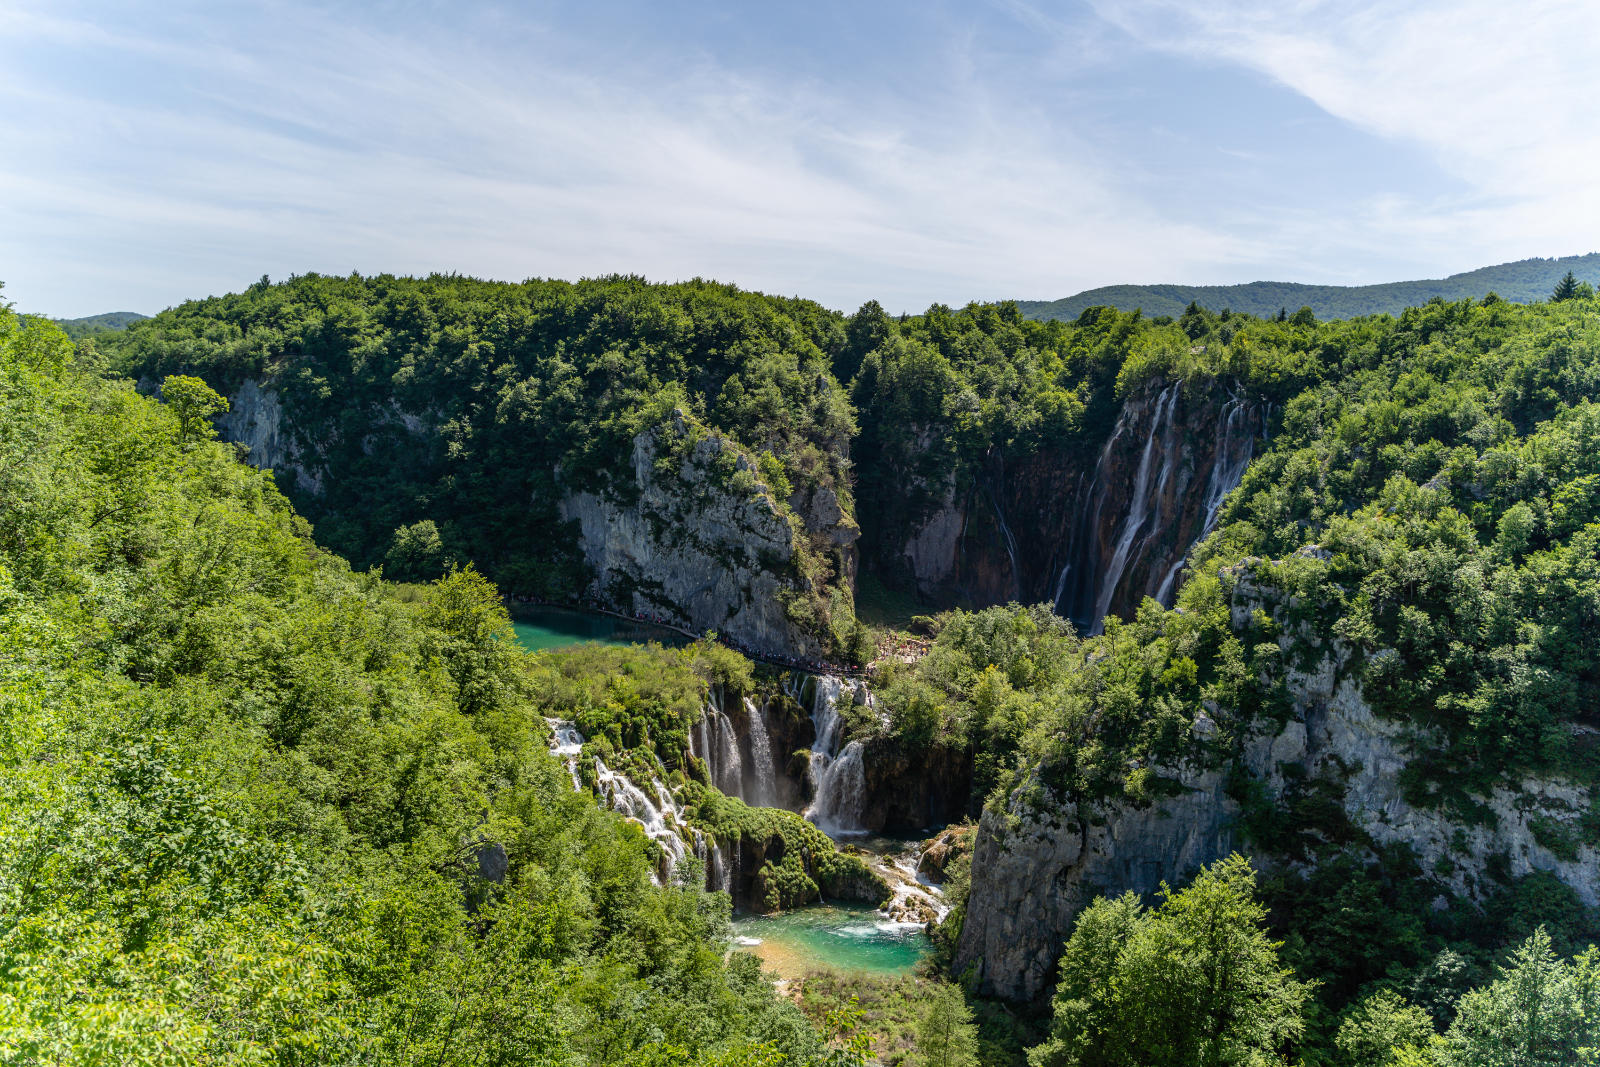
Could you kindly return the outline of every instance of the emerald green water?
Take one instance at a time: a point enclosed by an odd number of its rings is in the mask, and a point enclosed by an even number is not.
[[[665,628],[600,614],[547,606],[513,605],[513,625],[518,643],[527,651],[536,652],[555,650],[591,643],[612,644],[633,644],[654,641],[672,645],[683,645],[687,640],[683,635]]]
[[[819,905],[768,916],[737,917],[732,924],[736,947],[759,955],[768,968],[783,977],[800,977],[809,971],[826,968],[850,973],[889,976],[908,973],[932,947],[920,926],[887,922],[870,907]]]

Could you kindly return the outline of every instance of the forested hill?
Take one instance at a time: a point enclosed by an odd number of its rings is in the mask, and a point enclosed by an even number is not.
[[[497,591],[469,568],[406,594],[320,550],[270,479],[210,437],[220,399],[197,379],[168,379],[162,404],[99,374],[52,324],[20,319],[0,303],[0,1022],[0,1064],[313,1065],[318,1064],[817,1065],[837,1063],[797,1008],[776,996],[751,955],[726,953],[727,900],[691,884],[654,886],[655,852],[640,830],[578,790],[546,748],[556,672],[516,652]],[[709,682],[701,667],[663,653],[630,665],[630,713],[703,701]]]
[[[1313,285],[1288,282],[1262,281],[1230,286],[1199,286],[1172,284],[1106,286],[1053,301],[1017,301],[1025,317],[1041,320],[1074,320],[1088,307],[1109,306],[1124,311],[1141,309],[1146,316],[1179,316],[1192,301],[1213,311],[1228,310],[1264,317],[1308,306],[1319,319],[1344,319],[1382,313],[1398,315],[1404,308],[1421,305],[1436,297],[1451,302],[1469,298],[1478,299],[1491,292],[1510,302],[1526,303],[1547,298],[1563,276],[1570,270],[1578,280],[1600,285],[1600,252],[1559,258],[1534,258],[1477,269],[1440,279],[1428,279],[1359,286]]]
[[[133,323],[149,317],[138,312],[120,311],[69,319],[58,319],[54,322],[73,340],[108,332],[121,330]]]

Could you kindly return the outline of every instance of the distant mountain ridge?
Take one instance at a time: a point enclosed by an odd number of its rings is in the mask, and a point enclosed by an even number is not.
[[[70,338],[74,340],[100,333],[125,329],[131,323],[145,319],[150,316],[135,312],[121,311],[70,319],[58,319],[54,320]]]
[[[1507,301],[1526,303],[1548,298],[1556,283],[1570,270],[1581,281],[1600,285],[1600,252],[1559,258],[1534,258],[1477,269],[1443,278],[1354,286],[1319,285],[1265,281],[1226,286],[1199,286],[1168,284],[1106,286],[1053,301],[1017,301],[1024,316],[1039,320],[1074,320],[1089,306],[1111,306],[1123,311],[1142,309],[1146,316],[1180,316],[1191,300],[1214,312],[1226,309],[1269,318],[1285,308],[1291,315],[1302,306],[1309,306],[1319,319],[1343,319],[1382,313],[1395,314],[1436,297],[1449,301],[1481,297],[1492,291]]]

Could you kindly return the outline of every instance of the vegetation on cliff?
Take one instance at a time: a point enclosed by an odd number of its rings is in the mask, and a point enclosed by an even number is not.
[[[55,327],[0,311],[0,1063],[821,1063],[831,1055],[798,1010],[776,996],[749,956],[724,957],[727,900],[692,886],[654,887],[648,846],[637,828],[577,792],[548,749],[536,678],[507,638],[508,623],[493,587],[468,568],[409,598],[320,549],[273,483],[162,404],[73,366],[73,348]]]
[[[1515,797],[1530,774],[1569,784],[1578,800],[1564,818],[1534,819],[1534,838],[1560,860],[1594,843],[1600,806],[1600,661],[1595,643],[1600,599],[1600,419],[1600,306],[1583,294],[1528,307],[1495,300],[1426,305],[1399,316],[1343,323],[1267,322],[1194,310],[1178,322],[1138,327],[1144,340],[1120,365],[1119,381],[1232,375],[1275,398],[1271,443],[1223,509],[1218,530],[1196,550],[1174,609],[1147,601],[1131,619],[1109,621],[1103,636],[1083,640],[1055,629],[1046,611],[1014,607],[948,615],[929,656],[883,674],[880,701],[901,737],[975,744],[979,789],[1011,813],[1061,805],[1098,813],[1153,804],[1182,789],[1180,767],[1237,771],[1231,787],[1243,809],[1245,839],[1257,856],[1288,862],[1261,886],[1287,963],[1318,987],[1307,1011],[1307,1056],[1328,1048],[1351,1012],[1385,989],[1420,999],[1442,1030],[1464,989],[1488,979],[1500,953],[1546,924],[1559,952],[1572,955],[1600,935],[1600,918],[1551,873],[1512,878],[1506,858],[1457,852],[1425,870],[1405,850],[1380,846],[1342,810],[1343,778],[1291,782],[1283,798],[1268,799],[1236,762],[1250,737],[1274,734],[1290,714],[1289,672],[1333,664],[1407,740],[1406,799],[1468,828],[1492,822],[1496,789]],[[1452,894],[1443,879],[1461,863],[1476,869],[1481,887],[1474,900]]]

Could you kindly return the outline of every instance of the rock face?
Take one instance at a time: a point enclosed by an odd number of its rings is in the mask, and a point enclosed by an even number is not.
[[[1181,783],[1184,793],[1149,807],[1108,806],[1085,811],[1059,799],[1038,809],[1025,809],[1016,796],[1009,812],[984,811],[972,863],[972,890],[955,960],[956,973],[976,965],[983,991],[1012,999],[1029,999],[1043,993],[1077,913],[1098,894],[1153,893],[1163,880],[1178,882],[1203,865],[1247,845],[1238,827],[1241,811],[1225,790],[1226,772],[1222,767],[1185,766],[1163,770]],[[1349,672],[1347,651],[1330,643],[1317,666],[1287,674],[1294,712],[1279,732],[1246,740],[1240,761],[1275,803],[1298,781],[1312,779],[1342,785],[1342,808],[1358,838],[1372,845],[1405,844],[1441,892],[1478,900],[1494,887],[1484,871],[1487,857],[1504,856],[1511,876],[1546,870],[1564,882],[1588,905],[1600,905],[1600,846],[1591,841],[1564,859],[1540,843],[1534,829],[1538,819],[1573,830],[1594,799],[1565,782],[1532,778],[1483,798],[1493,819],[1466,827],[1442,810],[1412,806],[1401,791],[1398,773],[1410,757],[1410,741],[1401,725],[1376,717]],[[1240,573],[1233,595],[1234,626],[1242,626],[1254,607],[1272,608],[1275,599]],[[1257,854],[1255,861],[1267,869],[1280,860]],[[1205,734],[1210,715],[1196,720],[1197,737]]]
[[[874,739],[866,744],[863,762],[865,794],[861,823],[867,830],[897,834],[918,833],[959,820],[969,814],[972,760],[970,750],[938,747],[919,755],[909,754],[892,739]]]
[[[247,447],[246,459],[253,466],[293,475],[298,490],[315,495],[322,492],[323,473],[320,468],[302,458],[302,450],[285,427],[282,402],[278,390],[264,387],[254,379],[247,379],[229,399],[230,409],[215,421],[220,438]]]
[[[805,801],[806,760],[796,757],[811,745],[813,737],[811,719],[781,692],[731,701],[719,688],[713,690],[710,701],[690,734],[690,754],[704,764],[707,777],[716,788],[753,806],[777,807],[796,812],[802,811]]]
[[[803,533],[777,505],[756,474],[755,464],[727,439],[705,431],[682,447],[668,448],[669,434],[660,429],[643,431],[634,439],[630,467],[613,473],[613,487],[603,492],[571,492],[559,504],[563,519],[578,524],[580,553],[594,576],[589,593],[625,611],[658,614],[696,631],[718,630],[759,651],[803,657],[821,656],[821,641],[790,618],[785,603],[814,593],[801,565]],[[842,530],[840,551],[853,558],[853,530]],[[834,507],[835,529],[848,517]]]
[[[1086,631],[1095,631],[1106,613],[1128,615],[1146,595],[1171,604],[1189,548],[1213,527],[1225,496],[1237,486],[1266,431],[1267,406],[1244,395],[1235,383],[1219,380],[1189,384],[1155,381],[1125,400],[1099,450],[1055,447],[1020,456],[991,455],[981,468],[962,477],[953,472],[929,491],[935,505],[894,543],[873,546],[878,565],[900,576],[926,597],[982,604],[1049,601]]]
[[[592,575],[586,594],[620,611],[653,613],[697,632],[715,629],[758,651],[802,658],[822,658],[820,611],[828,596],[806,575],[818,573],[815,560],[824,556],[840,583],[853,581],[859,528],[832,488],[808,488],[780,506],[762,482],[753,459],[725,437],[688,424],[680,411],[665,425],[641,432],[633,441],[629,462],[613,472],[606,490],[568,490],[555,505],[577,532],[576,552]],[[330,480],[327,457],[335,443],[312,444],[296,433],[276,386],[251,379],[230,396],[230,411],[215,422],[222,438],[245,446],[250,464],[292,476],[297,491],[319,497]],[[356,442],[362,455],[375,456],[408,441],[429,450],[436,439],[429,415],[403,410],[392,400],[370,412],[371,437]],[[792,613],[813,621],[796,624]],[[791,612],[791,603],[810,610]]]
[[[969,824],[950,826],[926,842],[918,857],[917,873],[935,883],[942,883],[947,879],[950,867],[958,857],[971,852],[974,836],[974,828]]]

